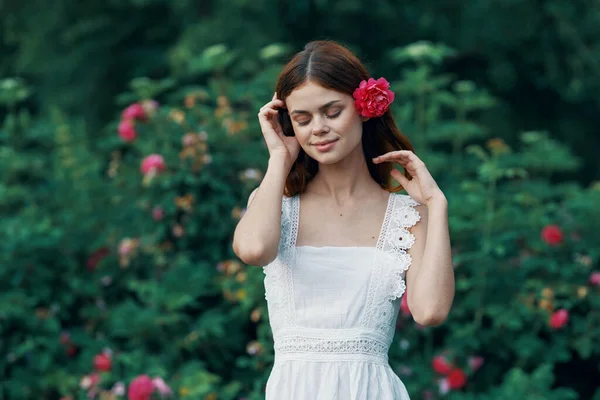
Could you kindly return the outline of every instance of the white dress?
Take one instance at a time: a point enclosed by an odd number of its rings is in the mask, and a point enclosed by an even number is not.
[[[296,246],[300,208],[298,196],[283,199],[281,237],[277,258],[264,268],[265,277],[264,282],[270,322],[274,338],[275,360],[266,388],[266,400],[410,400],[404,385],[388,364],[388,351],[394,335],[401,297],[406,289],[404,278],[411,261],[406,251],[415,241],[409,229],[420,220],[415,201],[407,195],[391,193],[376,247],[326,247]]]

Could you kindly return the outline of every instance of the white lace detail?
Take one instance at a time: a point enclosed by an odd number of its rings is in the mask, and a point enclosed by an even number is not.
[[[410,256],[406,251],[414,244],[415,239],[409,229],[420,220],[420,215],[414,207],[420,204],[407,195],[391,194],[392,198],[388,205],[380,237],[376,248],[380,250],[375,258],[373,269],[373,275],[365,315],[365,326],[372,327],[380,331],[393,336],[392,322],[396,315],[392,302],[406,292],[405,273],[412,261]]]
[[[294,244],[296,240],[298,228],[298,196],[290,198],[284,197],[282,201],[281,233],[277,257],[269,264],[263,267],[263,271],[265,275],[265,297],[268,303],[270,320],[273,331],[277,330],[281,327],[292,324],[293,326],[295,318],[294,307],[293,290],[293,285],[292,272],[290,267],[291,263],[294,258]]]
[[[276,336],[274,346],[275,353],[279,359],[331,360],[350,359],[358,361],[380,362],[387,363],[390,339],[375,331],[367,329],[346,329],[342,331],[336,329],[332,330],[324,329],[306,329],[296,328],[294,329],[286,329],[284,334]]]

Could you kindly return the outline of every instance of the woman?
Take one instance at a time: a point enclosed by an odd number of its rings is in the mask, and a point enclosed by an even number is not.
[[[407,287],[407,301],[414,320],[421,325],[438,325],[447,318],[454,295],[454,280],[447,220],[447,200],[424,164],[413,152],[409,140],[398,131],[388,107],[395,97],[385,79],[370,79],[367,70],[348,49],[332,41],[316,41],[310,43],[287,64],[280,75],[273,99],[262,107],[258,115],[263,135],[270,153],[267,171],[259,187],[250,196],[246,212],[236,228],[233,245],[236,255],[247,264],[264,266],[266,297],[274,340],[275,362],[266,386],[266,400],[335,400],[403,400],[410,399],[404,385],[388,364],[388,350],[393,338],[401,299]],[[394,168],[395,163],[403,166],[405,175]],[[397,194],[404,188],[409,195]],[[391,177],[400,184],[394,187]]]

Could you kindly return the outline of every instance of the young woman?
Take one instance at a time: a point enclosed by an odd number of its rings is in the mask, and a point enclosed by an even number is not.
[[[439,325],[447,318],[454,295],[454,278],[448,227],[446,198],[420,159],[414,153],[408,139],[400,133],[388,108],[395,97],[385,79],[372,80],[363,64],[346,48],[332,41],[316,41],[310,43],[287,64],[280,75],[273,99],[262,107],[258,115],[263,135],[270,153],[267,171],[258,189],[250,195],[247,209],[234,234],[233,248],[239,258],[249,265],[264,266],[266,297],[274,340],[275,362],[266,386],[266,400],[405,400],[409,397],[404,385],[388,364],[388,350],[393,338],[401,299],[404,294],[414,320],[421,325]],[[403,167],[405,174],[395,168],[396,163]],[[408,194],[398,194],[403,188]]]

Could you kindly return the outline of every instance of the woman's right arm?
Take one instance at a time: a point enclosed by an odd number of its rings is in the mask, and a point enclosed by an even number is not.
[[[259,187],[250,195],[246,211],[235,229],[233,243],[233,249],[236,255],[244,262],[250,265],[263,266],[268,264],[276,258],[281,234],[281,226],[282,198],[287,177],[290,170],[300,151],[300,145],[294,136],[284,136],[282,128],[278,121],[278,108],[285,108],[285,103],[275,95],[272,100],[263,106],[259,111],[258,116],[261,128],[270,156],[266,173]]]
[[[252,192],[249,198],[246,211],[236,227],[233,242],[233,249],[236,255],[245,263],[250,265],[261,266],[269,264],[277,256],[281,230],[282,198],[286,179],[290,168],[286,166],[287,162],[283,157],[271,157],[264,178],[259,187]]]

